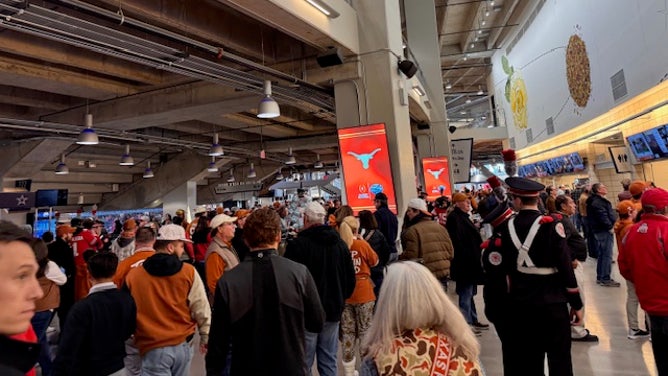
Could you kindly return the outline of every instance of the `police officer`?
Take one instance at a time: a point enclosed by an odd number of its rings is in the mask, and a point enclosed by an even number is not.
[[[545,355],[547,355],[550,376],[565,376],[572,375],[570,324],[578,325],[582,322],[583,306],[572,267],[570,253],[565,240],[566,234],[562,223],[556,221],[551,217],[541,215],[538,209],[539,192],[545,188],[542,184],[524,178],[510,177],[505,180],[515,208],[519,209],[516,216],[508,220],[508,227],[501,232],[502,246],[501,257],[512,266],[508,276],[509,306],[508,325],[514,329],[512,335],[508,336],[504,348],[509,353],[504,355],[504,369],[506,375],[543,375]],[[569,313],[567,302],[571,308]]]

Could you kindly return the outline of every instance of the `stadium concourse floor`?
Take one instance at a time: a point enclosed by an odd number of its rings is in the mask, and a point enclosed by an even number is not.
[[[573,342],[572,349],[574,374],[578,376],[636,376],[657,375],[650,341],[646,339],[627,340],[627,330],[625,305],[626,299],[626,286],[623,279],[619,274],[616,264],[613,264],[613,279],[622,283],[621,287],[615,288],[598,286],[595,282],[596,259],[589,259],[585,264],[586,327],[599,338],[599,343],[589,343]],[[489,331],[484,331],[479,339],[482,345],[481,360],[487,376],[502,376],[501,346],[496,333],[492,326]],[[191,376],[205,375],[203,356],[196,352],[191,369]],[[482,291],[480,287],[476,299],[481,321],[486,321],[482,312],[483,305],[481,295]],[[455,302],[457,298],[454,292],[454,286],[450,286],[451,296]],[[642,323],[644,315],[640,313],[639,319]],[[338,375],[343,375],[340,365]],[[313,374],[318,375],[315,367]]]

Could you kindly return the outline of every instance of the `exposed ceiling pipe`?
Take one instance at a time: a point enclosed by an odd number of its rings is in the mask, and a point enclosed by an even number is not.
[[[60,42],[156,68],[207,81],[233,87],[240,90],[263,93],[263,79],[252,74],[195,56],[191,56],[186,52],[143,39],[42,7],[31,5],[25,10],[17,7],[0,3],[0,9],[14,13],[0,19],[0,23],[6,28]],[[291,101],[296,100],[316,106],[333,116],[333,96],[304,87],[298,89],[281,87],[275,84],[273,92],[276,96]]]
[[[221,52],[222,48],[210,45],[182,35],[124,16],[122,16],[115,12],[111,11],[77,0],[59,0],[59,2],[75,6],[100,15],[134,26],[189,45],[194,46],[209,52],[217,56]],[[239,64],[275,77],[328,94],[332,91],[319,85],[313,84],[275,69],[256,63],[252,61],[223,50],[221,57]]]

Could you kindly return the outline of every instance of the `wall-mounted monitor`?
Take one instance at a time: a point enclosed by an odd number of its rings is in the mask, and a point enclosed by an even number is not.
[[[642,161],[646,161],[654,159],[654,154],[650,148],[643,132],[638,134],[632,135],[627,138],[630,148],[637,160]]]
[[[68,189],[51,189],[49,190],[37,190],[36,192],[35,207],[45,207],[66,206],[68,199]]]
[[[668,147],[666,143],[659,130],[664,128],[664,126],[648,130],[643,133],[648,146],[653,154],[654,159],[660,158],[668,156]]]
[[[573,168],[573,171],[582,171],[585,169],[584,162],[582,158],[579,153],[575,152],[568,155],[567,158]]]

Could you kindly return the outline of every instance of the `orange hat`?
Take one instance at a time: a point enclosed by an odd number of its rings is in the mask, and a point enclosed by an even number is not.
[[[222,206],[218,206],[216,209],[216,214],[223,214],[224,208]]]
[[[623,200],[618,204],[616,209],[619,214],[627,214],[634,210],[635,206],[633,202],[629,200]]]
[[[74,233],[76,229],[73,227],[69,225],[65,224],[66,225],[61,225],[56,228],[56,233],[57,237],[61,237],[69,233]]]
[[[236,211],[235,216],[239,219],[241,219],[247,216],[251,213],[251,211],[246,209],[240,209]]]
[[[633,197],[634,196],[644,193],[642,192],[647,188],[647,184],[643,181],[637,180],[630,184],[629,189],[629,191]]]
[[[132,231],[136,229],[137,228],[137,224],[135,220],[133,219],[129,219],[125,221],[123,225],[123,230],[126,231]]]

